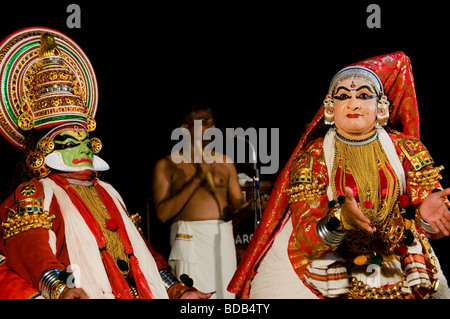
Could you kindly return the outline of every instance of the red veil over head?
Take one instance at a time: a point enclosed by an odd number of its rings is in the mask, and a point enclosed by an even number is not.
[[[289,174],[291,163],[301,150],[311,141],[320,136],[324,125],[323,114],[324,105],[323,104],[307,127],[306,131],[297,145],[293,153],[278,177],[261,220],[235,274],[228,287],[231,292],[241,294],[243,298],[248,297],[251,280],[254,275],[255,266],[260,258],[269,247],[274,233],[281,223],[288,207],[288,197],[282,190],[289,188]],[[370,58],[351,65],[365,67],[376,73],[381,81],[386,95],[390,103],[390,114],[388,127],[395,129],[409,135],[420,138],[420,129],[418,107],[410,59],[401,50],[393,53]]]

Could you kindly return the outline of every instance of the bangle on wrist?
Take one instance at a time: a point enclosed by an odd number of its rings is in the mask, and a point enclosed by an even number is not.
[[[430,224],[429,224],[424,220],[421,218],[420,217],[419,221],[421,228],[428,233],[433,234],[437,234],[437,232],[432,228]]]
[[[38,284],[38,288],[42,296],[47,299],[59,299],[67,286],[64,281],[60,280],[59,277],[60,269],[52,269],[45,272],[41,277]]]
[[[422,217],[420,213],[420,207],[418,207],[415,211],[415,221],[419,223],[421,228],[426,232],[430,234],[436,234],[439,232],[437,232],[432,228],[430,224],[425,221]]]
[[[319,236],[325,244],[332,246],[336,246],[340,244],[343,241],[345,236],[346,236],[347,232],[346,230],[336,230],[338,229],[331,230],[326,226],[329,221],[329,216],[327,215],[318,222],[316,229]]]
[[[166,290],[169,290],[174,284],[179,283],[179,281],[176,277],[175,275],[174,275],[166,269],[164,269],[159,272],[163,282],[166,288]]]
[[[171,299],[180,299],[183,294],[188,291],[196,291],[198,290],[193,287],[189,287],[184,284],[180,282],[173,284],[167,291],[170,300]]]
[[[193,287],[193,281],[187,274],[183,274],[179,277],[182,279],[181,282],[171,272],[166,269],[164,269],[159,272],[167,291],[168,295],[170,299],[178,299],[187,291],[198,291]]]
[[[66,284],[60,280],[58,280],[58,281],[52,288],[50,294],[50,299],[60,299],[65,291],[66,291],[66,288],[68,288]]]
[[[328,203],[328,206],[330,210],[328,214],[318,222],[316,229],[319,236],[325,244],[332,246],[336,246],[340,244],[344,239],[346,235],[348,230],[352,228],[348,223],[346,223],[341,213],[341,207],[345,202],[345,196],[339,195],[337,200],[333,200]]]

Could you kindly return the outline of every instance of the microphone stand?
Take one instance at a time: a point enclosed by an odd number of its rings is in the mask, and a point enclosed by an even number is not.
[[[254,213],[255,221],[254,220],[255,231],[258,224],[262,217],[262,213],[261,202],[260,192],[259,188],[260,184],[259,176],[259,172],[256,161],[253,164],[253,197],[255,201]]]
[[[238,139],[242,140],[249,144],[252,150],[253,167],[252,172],[253,170],[253,198],[255,202],[254,205],[254,223],[255,231],[258,224],[262,217],[261,199],[260,194],[259,186],[260,184],[259,175],[259,171],[257,163],[257,158],[255,149],[252,143],[248,140],[240,136],[236,135],[234,137]]]

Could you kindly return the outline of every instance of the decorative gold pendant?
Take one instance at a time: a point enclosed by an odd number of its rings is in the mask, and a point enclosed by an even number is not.
[[[41,152],[45,154],[49,154],[52,152],[53,152],[55,145],[53,139],[50,137],[44,137],[40,140],[39,144],[39,148]]]
[[[43,178],[49,175],[51,171],[51,169],[45,165],[45,155],[38,150],[36,149],[31,151],[27,154],[25,162],[26,166],[26,171],[27,173],[30,177]]]
[[[94,137],[94,138],[91,139],[91,148],[94,154],[98,154],[101,150],[102,148],[102,144],[99,138]]]
[[[23,112],[19,117],[17,121],[17,126],[18,124],[19,128],[25,131],[28,131],[34,128],[34,119],[32,115],[28,112]]]
[[[88,115],[87,116],[87,128],[89,132],[91,132],[95,130],[96,128],[96,122],[94,118],[92,116]]]

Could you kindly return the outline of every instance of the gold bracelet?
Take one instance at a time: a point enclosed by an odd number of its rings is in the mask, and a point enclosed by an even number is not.
[[[182,283],[178,282],[178,283],[173,284],[168,290],[167,292],[169,297],[169,299],[180,299],[183,294],[188,291],[196,291],[198,290],[193,287],[189,287],[185,285]]]
[[[50,299],[60,299],[67,286],[64,282],[59,280],[56,284],[54,284],[51,290],[50,295]]]

